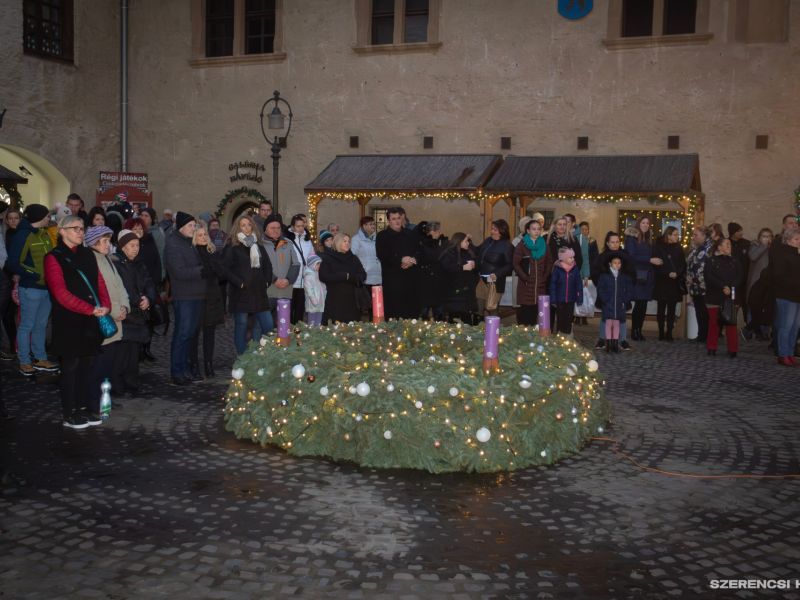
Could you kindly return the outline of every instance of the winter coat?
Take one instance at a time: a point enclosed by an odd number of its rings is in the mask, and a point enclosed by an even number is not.
[[[554,233],[547,236],[547,243],[552,262],[554,264],[559,260],[558,253],[559,249],[565,247],[570,248],[574,251],[576,264],[580,272],[583,262],[581,247],[578,241],[574,236],[571,241],[565,237],[560,237]]]
[[[206,285],[206,291],[204,307],[202,318],[202,327],[218,326],[224,323],[225,313],[225,307],[220,282],[227,280],[227,272],[222,254],[218,252],[209,252],[207,248],[196,246],[197,250],[204,267],[203,272]]]
[[[655,266],[655,282],[653,298],[659,301],[673,304],[681,301],[686,292],[685,287],[686,261],[680,243],[668,244],[659,241],[654,248],[654,256],[662,260],[664,264]],[[673,279],[668,276],[673,272],[678,275]]]
[[[655,283],[655,271],[653,265],[649,262],[653,255],[653,247],[648,241],[644,240],[640,242],[637,238],[637,230],[634,228],[627,228],[624,243],[625,249],[632,261],[636,271],[636,275],[634,281],[633,300],[652,300]]]
[[[687,285],[688,293],[692,296],[703,296],[706,291],[706,285],[704,273],[707,260],[710,256],[711,249],[713,242],[709,237],[702,245],[697,247],[692,250],[687,258]]]
[[[599,254],[598,246],[596,240],[590,236],[587,239],[587,253],[584,257],[582,242],[583,235],[579,233],[576,236],[576,240],[581,251],[581,266],[580,266],[582,278],[586,278],[590,277],[590,270],[593,263],[597,258]]]
[[[31,288],[43,290],[47,289],[44,278],[43,264],[45,255],[52,250],[54,246],[46,228],[34,228],[28,219],[23,217],[20,222],[9,248],[7,266],[11,273],[20,276],[19,286],[25,288]]]
[[[632,279],[621,269],[616,277],[609,269],[600,274],[597,286],[597,292],[598,300],[602,301],[602,319],[624,320],[632,299],[633,289]]]
[[[731,256],[725,255],[716,255],[709,258],[706,263],[704,271],[706,287],[705,299],[707,306],[718,306],[722,305],[723,301],[727,297],[723,292],[723,287],[737,288],[742,280],[742,275],[738,260]],[[736,304],[740,304],[742,299],[740,294],[744,294],[744,288],[736,294]]]
[[[419,237],[415,232],[404,228],[397,232],[388,227],[376,235],[376,253],[381,266],[385,318],[417,318],[420,313],[420,305],[418,292],[419,264],[424,260]],[[409,256],[417,259],[417,265],[403,270],[401,265],[403,256]]]
[[[524,306],[537,305],[539,296],[548,294],[548,278],[552,271],[553,264],[551,255],[547,250],[539,260],[534,260],[530,250],[522,242],[516,246],[512,259],[513,268],[519,279],[517,287],[517,303]]]
[[[179,230],[175,230],[167,236],[165,244],[165,260],[166,268],[170,281],[172,300],[201,300],[205,299],[206,287],[201,275],[202,264],[193,244],[192,239],[181,234]]]
[[[770,265],[770,275],[775,298],[800,303],[800,255],[797,248],[781,243],[774,251]]]
[[[284,238],[279,239],[277,243],[270,239],[264,238],[263,244],[272,267],[272,273],[273,279],[268,289],[268,295],[270,299],[291,299],[293,294],[293,286],[290,285],[285,288],[278,288],[273,283],[279,279],[286,279],[290,282],[296,281],[302,265],[295,252],[291,241]]]
[[[140,250],[136,260],[143,263],[146,268],[151,279],[155,285],[159,284],[163,278],[163,274],[161,257],[154,236],[150,233],[146,233],[140,240]]]
[[[732,250],[731,255],[739,261],[742,285],[746,286],[748,280],[750,263],[749,255],[749,251],[751,244],[749,240],[742,238],[738,240],[731,240]],[[744,287],[742,291],[746,291]]]
[[[320,281],[318,272],[315,268],[309,267],[304,267],[303,271],[305,299],[305,311],[309,313],[323,313],[324,311],[327,292],[326,286]]]
[[[294,232],[288,231],[285,237],[292,245],[296,259],[299,264],[298,272],[293,284],[293,288],[303,289],[303,270],[309,257],[315,254],[314,244],[310,239],[306,239],[306,234],[298,237]]]
[[[550,276],[550,280],[549,291],[551,304],[556,305],[571,302],[582,303],[583,299],[583,284],[579,269],[576,264],[569,272],[562,268],[559,261],[555,265]]]
[[[267,290],[274,280],[272,266],[264,246],[258,245],[260,260],[260,268],[251,267],[250,254],[250,249],[241,243],[228,245],[223,255],[223,260],[229,284],[228,303],[228,309],[231,314],[242,313],[253,314],[268,311],[270,306],[267,294]]]
[[[376,249],[376,240],[367,236],[363,229],[359,228],[358,232],[351,238],[351,250],[359,259],[367,274],[366,285],[381,285],[382,280],[381,271],[381,265],[377,258]]]
[[[326,284],[327,292],[325,303],[324,318],[329,322],[342,322],[359,321],[362,316],[356,302],[356,286],[365,282],[366,278],[366,273],[359,259],[350,251],[344,253],[332,250],[328,250],[322,254],[322,262],[319,272],[319,278],[322,283]]]
[[[448,283],[439,260],[448,245],[448,238],[442,235],[437,239],[427,236],[422,237],[421,243],[423,256],[423,260],[420,264],[420,273],[419,282],[420,302],[422,307],[437,307],[443,305],[448,294]]]
[[[462,313],[478,312],[476,293],[476,288],[480,277],[478,272],[476,257],[474,249],[464,250],[454,247],[450,247],[443,252],[439,260],[440,265],[446,285],[444,303],[448,311],[452,313]],[[462,268],[470,260],[474,260],[476,264],[474,269],[466,271]]]
[[[139,257],[132,261],[127,258],[123,252],[119,251],[114,257],[116,267],[128,296],[130,311],[123,323],[123,336],[127,342],[128,339],[144,342],[148,340],[150,336],[147,313],[139,308],[142,295],[147,298],[151,306],[154,304],[156,296],[155,284],[151,278],[146,265]]]
[[[770,246],[763,245],[757,242],[753,242],[748,251],[748,256],[750,263],[747,275],[747,289],[748,299],[753,286],[759,279],[762,272],[766,269],[769,264],[769,254]]]
[[[122,339],[124,326],[124,320],[120,320],[123,307],[128,315],[131,313],[131,306],[127,290],[116,266],[117,261],[108,255],[92,250],[98,266],[99,271],[105,282],[111,302],[111,309],[110,314],[117,324],[117,332],[112,336],[103,340],[101,345],[107,345]]]
[[[479,272],[481,276],[492,274],[496,275],[495,287],[497,292],[502,295],[505,289],[506,277],[512,273],[513,267],[513,254],[514,248],[509,240],[502,239],[495,240],[488,236],[478,248],[478,260]]]
[[[635,280],[635,268],[630,257],[624,249],[620,248],[619,250],[613,251],[606,248],[595,259],[592,264],[590,272],[590,278],[596,286],[599,284],[599,278],[601,274],[607,270],[610,259],[614,256],[619,256],[622,260],[622,270],[630,277],[631,283]]]

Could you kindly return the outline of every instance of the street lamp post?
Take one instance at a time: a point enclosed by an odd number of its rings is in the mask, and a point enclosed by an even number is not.
[[[273,162],[273,212],[279,213],[278,198],[278,177],[281,145],[280,141],[282,137],[278,135],[286,126],[286,133],[282,136],[285,141],[288,138],[292,123],[293,117],[291,106],[285,99],[281,97],[279,91],[273,91],[273,98],[268,99],[262,106],[260,117],[262,135],[271,147],[271,155]],[[265,111],[269,103],[275,104],[267,116],[267,129],[277,132],[271,139],[264,125]],[[286,119],[280,108],[280,103],[284,103],[288,110],[288,127],[285,121]]]

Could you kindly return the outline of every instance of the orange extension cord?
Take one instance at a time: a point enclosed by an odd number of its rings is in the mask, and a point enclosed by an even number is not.
[[[772,475],[758,475],[738,474],[716,475],[708,475],[674,472],[647,466],[640,463],[629,454],[619,449],[621,442],[613,438],[601,437],[591,437],[589,440],[609,442],[613,444],[612,451],[625,459],[641,470],[644,471],[672,477],[696,479],[779,479],[800,478],[800,474]]]

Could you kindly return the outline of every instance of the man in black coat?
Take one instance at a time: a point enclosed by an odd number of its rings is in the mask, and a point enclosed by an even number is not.
[[[385,318],[417,318],[420,313],[419,300],[417,290],[419,271],[418,262],[422,262],[422,251],[419,235],[403,227],[404,212],[402,208],[394,207],[387,210],[388,228],[376,236],[376,255],[381,264],[385,313]]]

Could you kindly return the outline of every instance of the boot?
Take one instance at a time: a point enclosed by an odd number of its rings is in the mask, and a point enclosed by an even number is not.
[[[634,341],[639,341],[639,330],[636,328],[632,328],[631,333],[631,339]]]
[[[205,361],[204,365],[205,369],[205,373],[206,377],[211,378],[215,378],[216,376],[215,371],[214,373],[213,362],[211,361]]]
[[[665,339],[665,325],[663,321],[658,321],[658,340],[660,341],[664,341]]]
[[[612,339],[611,341],[610,339],[605,341],[605,350],[607,353],[611,353],[612,351]]]
[[[668,342],[672,342],[674,341],[673,334],[673,330],[671,327],[667,329],[664,340]]]
[[[619,339],[615,339],[614,341],[613,339],[613,350],[615,353],[619,353],[620,351],[620,343]]]

